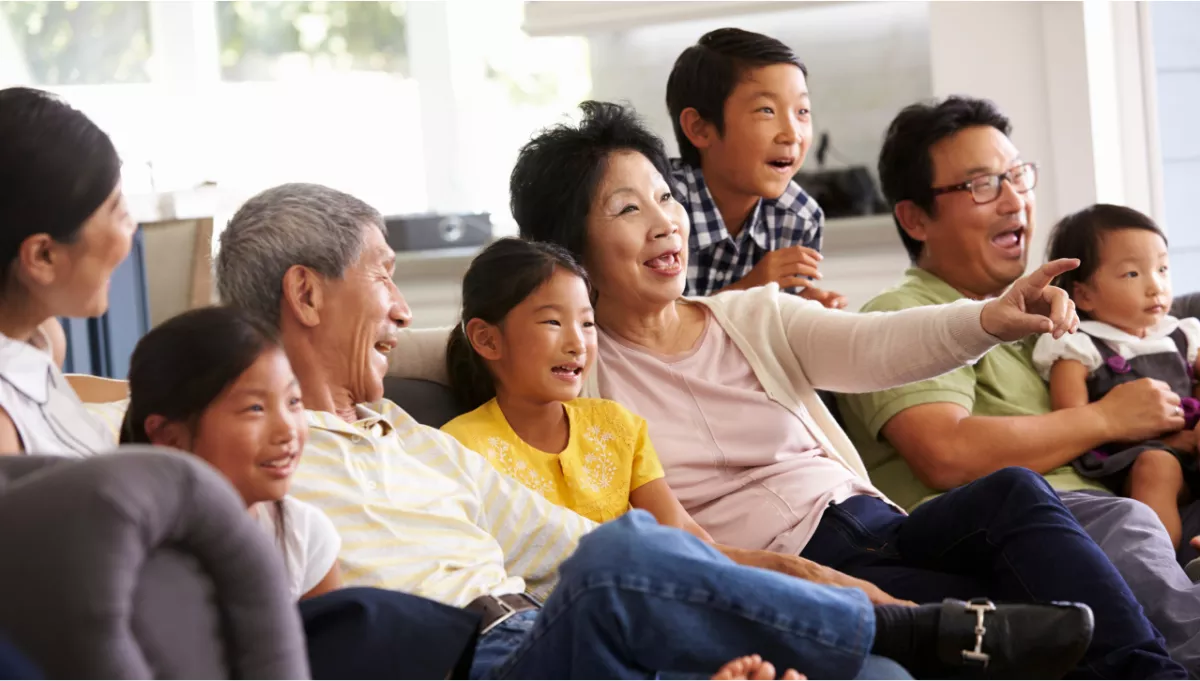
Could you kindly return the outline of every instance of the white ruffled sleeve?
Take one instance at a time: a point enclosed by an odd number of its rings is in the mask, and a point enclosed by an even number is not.
[[[1187,339],[1187,360],[1190,366],[1195,366],[1198,354],[1200,354],[1200,319],[1193,317],[1180,318],[1178,328],[1183,331]]]
[[[1044,334],[1038,340],[1034,348],[1032,359],[1034,365],[1044,380],[1049,381],[1050,373],[1054,364],[1061,360],[1074,360],[1083,364],[1090,374],[1100,367],[1103,360],[1092,339],[1084,333],[1078,332],[1073,334],[1067,334],[1056,340],[1051,334]]]

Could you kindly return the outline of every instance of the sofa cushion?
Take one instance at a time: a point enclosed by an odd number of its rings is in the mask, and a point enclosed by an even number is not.
[[[420,423],[435,428],[439,428],[462,413],[450,389],[438,383],[416,379],[403,379],[388,377],[384,381],[385,397],[395,403]]]
[[[1172,307],[1172,315],[1179,318],[1192,317],[1196,317],[1200,318],[1200,293],[1192,293],[1185,295],[1177,296]]]

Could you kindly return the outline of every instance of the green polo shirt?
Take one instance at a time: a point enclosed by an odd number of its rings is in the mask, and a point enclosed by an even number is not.
[[[1028,341],[997,346],[973,366],[964,367],[936,378],[890,390],[859,395],[838,395],[838,402],[848,433],[862,457],[874,485],[903,507],[911,509],[937,492],[921,483],[906,462],[891,445],[881,438],[880,431],[891,418],[908,408],[931,403],[951,403],[959,405],[975,416],[1015,416],[1038,415],[1052,411],[1048,388],[1036,371],[1030,359],[1035,338]],[[863,312],[899,310],[919,306],[949,303],[961,299],[962,295],[935,275],[918,268],[908,270],[900,285],[879,295],[863,307]],[[1084,479],[1069,465],[1050,471],[1044,478],[1057,490],[1106,489],[1097,483]]]

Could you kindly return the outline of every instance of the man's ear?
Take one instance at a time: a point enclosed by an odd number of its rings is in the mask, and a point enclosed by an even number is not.
[[[698,150],[708,149],[719,137],[716,126],[703,118],[695,108],[689,107],[681,112],[679,118],[680,127],[688,141]]]
[[[27,238],[19,245],[17,261],[19,276],[33,284],[44,286],[53,283],[56,274],[54,269],[55,261],[59,254],[55,248],[56,242],[48,234],[40,233]]]
[[[927,227],[930,221],[928,214],[911,200],[904,200],[896,204],[894,214],[904,232],[913,239],[923,242],[927,239]]]
[[[499,328],[478,318],[473,318],[467,322],[465,330],[466,337],[476,352],[487,361],[498,361],[502,355],[500,345]]]
[[[294,265],[285,272],[282,284],[282,303],[302,325],[312,328],[320,323],[320,314],[323,308],[324,288],[327,283],[323,277],[309,268],[299,265]]]
[[[147,417],[144,423],[144,428],[151,445],[164,446],[186,451],[190,449],[190,435],[183,423],[171,421],[160,415],[155,414]]]

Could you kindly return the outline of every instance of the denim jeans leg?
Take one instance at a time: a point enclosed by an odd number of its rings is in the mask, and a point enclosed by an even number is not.
[[[970,575],[949,573],[943,570],[912,566],[902,560],[895,546],[895,537],[907,517],[875,497],[855,496],[840,504],[830,504],[816,531],[801,553],[802,557],[870,582],[893,596],[919,603],[939,602],[946,598],[968,599],[986,592],[984,582]]]
[[[514,615],[481,636],[475,649],[473,662],[470,671],[470,679],[485,679],[491,671],[510,657],[530,633],[539,614],[538,611],[526,611]]]
[[[633,511],[585,536],[576,553],[561,566],[558,586],[518,649],[490,675],[501,678],[653,678],[657,673],[710,675],[732,658],[758,653],[781,669],[794,668],[812,678],[855,678],[861,671],[874,638],[874,610],[860,590],[828,587],[767,571],[740,566],[686,532],[661,526],[644,511]]]
[[[854,681],[899,680],[913,679],[912,675],[902,666],[888,658],[870,655]]]
[[[1185,670],[1167,656],[1164,639],[1149,621],[1121,575],[1041,476],[1022,468],[1006,468],[920,505],[903,523],[896,537],[898,554],[907,562],[920,567],[938,567],[952,572],[983,575],[989,583],[988,597],[1006,601],[1071,601],[1089,604],[1095,616],[1095,635],[1077,673],[1105,678],[1182,678]]]

